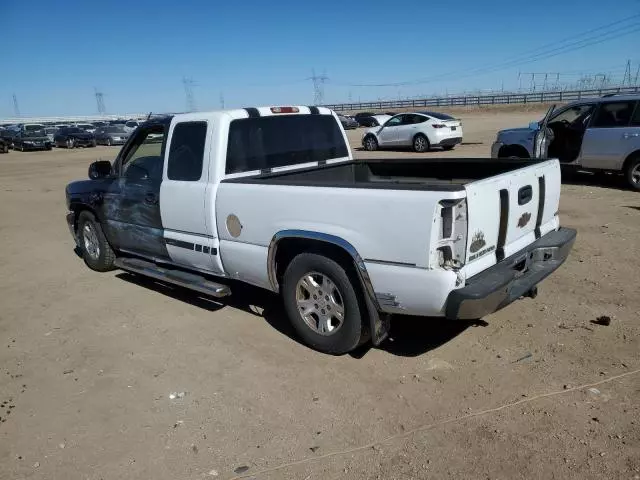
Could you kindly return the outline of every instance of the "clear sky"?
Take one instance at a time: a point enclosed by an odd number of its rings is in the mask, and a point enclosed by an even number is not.
[[[429,94],[518,87],[518,72],[560,72],[562,82],[578,80],[580,73],[612,72],[622,78],[627,60],[632,60],[634,77],[640,60],[640,0],[597,1],[593,0],[484,1],[472,0],[440,1],[268,0],[139,0],[114,2],[85,0],[0,0],[0,42],[3,46],[0,71],[0,118],[14,116],[12,95],[16,94],[22,116],[89,114],[97,113],[94,86],[103,92],[107,113],[129,113],[186,110],[183,77],[192,77],[195,102],[198,110],[219,109],[221,93],[227,107],[267,104],[313,103],[312,68],[319,74],[326,72],[324,103],[404,97]],[[551,52],[553,43],[626,18],[625,22],[556,45],[603,40],[610,31],[609,37],[635,29],[633,33],[569,52]],[[356,86],[352,85],[403,83],[389,86]],[[527,87],[530,76],[521,81]]]

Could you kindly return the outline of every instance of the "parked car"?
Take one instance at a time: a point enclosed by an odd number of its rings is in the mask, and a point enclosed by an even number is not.
[[[44,132],[47,137],[52,145],[54,144],[54,138],[56,133],[58,129],[54,126],[49,126],[44,128]]]
[[[72,127],[65,127],[59,129],[54,137],[54,143],[56,147],[64,147],[68,148],[81,147],[95,147],[96,143],[95,136],[91,133],[74,126]]]
[[[26,151],[31,150],[51,150],[52,145],[45,133],[44,130],[38,130],[26,129],[17,133],[12,140],[14,150]]]
[[[36,131],[40,132],[44,130],[45,126],[46,125],[40,124],[23,124],[19,126],[18,130],[24,132],[32,132]]]
[[[96,129],[108,126],[109,124],[108,122],[104,121],[96,121],[91,123],[96,127]]]
[[[558,158],[563,165],[594,172],[610,172],[624,175],[627,183],[632,189],[640,191],[640,95],[610,96],[592,99],[583,99],[558,108],[552,107],[542,121],[530,123],[529,127],[501,130],[491,148],[492,158]]]
[[[124,125],[126,130],[130,133],[138,127],[142,122],[140,122],[133,120],[129,120]]]
[[[362,135],[362,145],[366,150],[373,151],[380,148],[411,147],[417,152],[427,152],[433,147],[439,147],[449,151],[462,141],[462,129],[461,122],[447,115],[433,112],[416,112],[399,114],[389,119],[379,127],[369,128]]]
[[[13,137],[16,135],[16,131],[11,129],[2,129],[4,130],[0,130],[0,138],[7,149],[9,149],[13,148]]]
[[[374,126],[370,124],[370,118],[377,114],[376,113],[370,112],[358,112],[360,113],[356,113],[353,117],[358,123],[361,126],[367,127],[368,126]]]
[[[345,130],[358,128],[359,127],[359,123],[357,121],[350,117],[342,115],[338,115],[338,117],[342,125]]]
[[[97,127],[95,125],[88,123],[76,123],[74,126],[91,133],[94,133]]]
[[[111,126],[107,126],[102,128],[98,128],[95,133],[96,143],[110,146],[113,145],[123,145],[129,137],[129,134],[122,125],[115,125]]]
[[[560,170],[558,161],[489,161],[485,159],[407,160],[354,160],[337,116],[323,107],[285,106],[183,114],[150,120],[137,129],[113,162],[95,161],[89,168],[89,180],[73,182],[66,187],[67,223],[87,266],[100,272],[118,268],[216,297],[230,296],[233,282],[245,282],[280,294],[288,317],[298,335],[313,348],[335,354],[345,353],[370,339],[377,346],[388,334],[389,313],[468,319],[478,319],[523,297],[535,297],[536,285],[563,263],[570,251],[577,232],[559,226]],[[159,135],[170,141],[147,145],[149,134]]]
[[[11,142],[10,140],[2,135],[3,131],[4,130],[0,130],[0,153],[9,153],[10,146]]]

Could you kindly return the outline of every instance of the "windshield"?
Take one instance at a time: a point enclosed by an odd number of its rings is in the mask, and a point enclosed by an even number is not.
[[[35,124],[33,125],[25,125],[24,127],[24,131],[27,132],[36,131],[40,131],[44,129],[44,127],[43,125]]]
[[[44,136],[44,131],[42,130],[25,130],[25,131],[23,134],[24,137],[37,137]]]
[[[70,127],[64,129],[64,133],[86,133],[85,131],[80,128],[76,127]]]
[[[589,104],[585,105],[578,105],[570,107],[558,113],[549,120],[549,123],[555,123],[559,122],[564,123],[568,123],[570,124],[590,113],[593,107],[592,105]]]
[[[57,129],[53,127],[49,127],[44,130],[44,132],[47,134],[52,134],[56,132],[57,130]]]
[[[82,129],[94,129],[95,127],[95,126],[88,124],[79,124],[76,126]]]
[[[104,131],[108,133],[122,133],[122,134],[126,133],[126,132],[122,126],[111,126],[104,129]]]

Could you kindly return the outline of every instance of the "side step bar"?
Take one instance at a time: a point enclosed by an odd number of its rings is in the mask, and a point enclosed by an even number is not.
[[[202,275],[185,272],[180,270],[162,267],[152,262],[147,261],[135,258],[117,258],[114,263],[116,267],[129,272],[152,278],[179,286],[218,298],[232,295],[229,286],[210,281]]]

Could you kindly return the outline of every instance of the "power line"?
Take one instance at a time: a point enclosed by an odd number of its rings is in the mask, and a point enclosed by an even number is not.
[[[558,46],[559,43],[564,43],[575,38],[579,38],[611,27],[638,18],[640,13],[632,16],[577,34],[554,43],[545,45],[523,53],[506,61],[493,65],[478,67],[474,69],[445,73],[411,81],[371,84],[335,84],[344,86],[357,87],[393,87],[426,83],[452,76],[463,78],[491,72],[523,64],[530,63],[573,51],[617,38],[636,32],[639,28],[628,29],[632,27],[638,27],[640,23],[636,22],[619,28],[602,33],[593,37]],[[534,55],[528,55],[534,52],[541,52]],[[548,47],[556,47],[551,49]]]

